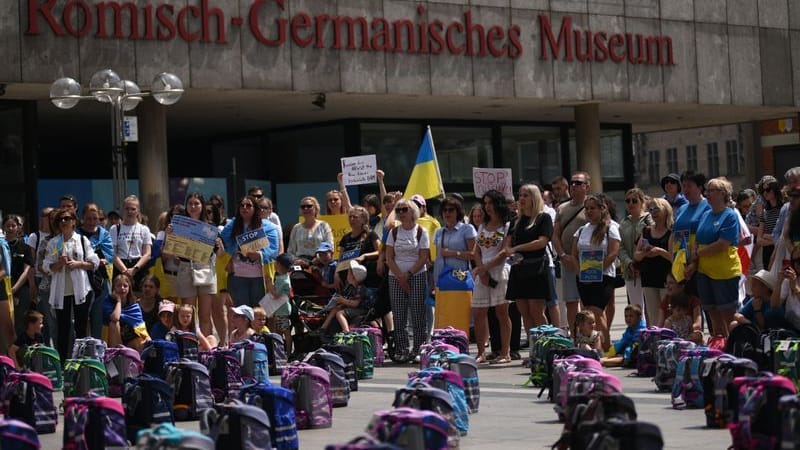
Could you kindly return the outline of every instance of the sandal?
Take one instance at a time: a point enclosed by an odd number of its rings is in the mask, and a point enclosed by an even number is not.
[[[491,366],[492,365],[507,364],[511,363],[511,358],[508,356],[502,356],[490,361]]]
[[[477,364],[484,364],[488,362],[487,358],[483,355],[478,355],[475,360]]]

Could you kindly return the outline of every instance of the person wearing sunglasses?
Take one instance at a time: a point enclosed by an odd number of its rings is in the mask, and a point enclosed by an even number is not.
[[[664,319],[659,314],[661,300],[667,293],[665,287],[667,273],[671,272],[673,254],[668,250],[674,221],[672,207],[665,198],[652,198],[647,201],[647,210],[654,222],[643,228],[641,238],[637,243],[633,258],[639,265],[640,279],[644,297],[646,320],[648,326],[662,324]]]
[[[73,346],[73,333],[75,338],[86,338],[90,304],[93,293],[88,274],[98,269],[100,261],[88,239],[76,232],[77,217],[70,208],[59,208],[56,217],[56,223],[60,234],[48,242],[47,251],[43,265],[44,270],[52,274],[49,301],[56,314],[57,322],[57,334],[55,338],[55,344],[63,362],[70,357]]]
[[[267,220],[262,219],[260,213],[256,210],[257,198],[248,195],[241,198],[238,204],[237,212],[234,218],[227,223],[220,234],[226,252],[232,256],[227,268],[230,275],[228,279],[228,289],[234,306],[246,305],[254,308],[265,294],[264,265],[274,261],[278,254],[278,234],[276,226]],[[249,231],[263,229],[269,244],[259,251],[242,252],[237,243],[237,237]]]
[[[682,249],[686,251],[686,263],[694,256],[690,254],[694,246],[697,228],[701,219],[710,208],[709,203],[703,195],[707,179],[704,174],[686,170],[681,176],[682,191],[688,202],[679,208],[675,215],[675,220],[673,226],[671,249],[674,257]],[[688,264],[684,270],[687,282],[686,289],[689,295],[697,294],[696,282],[692,279],[696,268]]]
[[[664,194],[662,198],[668,201],[673,211],[677,212],[679,208],[688,202],[687,198],[682,193],[681,179],[679,175],[675,173],[670,173],[662,178],[660,182]]]
[[[642,236],[642,229],[653,224],[653,220],[649,212],[645,210],[645,194],[640,188],[633,188],[626,191],[625,198],[626,217],[620,222],[619,229],[621,239],[619,253],[619,259],[622,265],[622,271],[629,303],[637,305],[647,314],[644,302],[643,291],[638,263],[633,259],[638,243]],[[648,325],[653,323],[647,320]]]
[[[389,269],[389,293],[394,320],[394,343],[400,360],[406,360],[418,353],[420,346],[427,341],[425,296],[427,289],[427,267],[430,257],[429,233],[417,223],[420,212],[416,203],[406,199],[400,199],[395,203],[394,214],[400,224],[389,232],[385,250],[386,263]],[[406,331],[407,321],[410,317],[413,334],[413,347],[409,349],[408,335]]]
[[[300,203],[300,213],[302,218],[301,222],[294,225],[290,233],[289,243],[286,250],[287,253],[295,256],[297,264],[303,267],[307,267],[314,258],[316,251],[322,242],[326,242],[332,246],[334,246],[332,230],[328,223],[318,218],[320,211],[320,205],[317,199],[313,196],[303,197]]]
[[[772,238],[772,234],[775,228],[783,203],[783,196],[779,182],[772,176],[762,177],[762,182],[759,187],[761,202],[760,214],[758,214],[759,225],[756,236],[756,239],[761,249],[761,254],[763,267],[768,267],[775,247],[775,243]]]

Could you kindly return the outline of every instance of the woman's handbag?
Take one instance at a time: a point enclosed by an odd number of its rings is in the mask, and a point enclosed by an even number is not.
[[[193,286],[198,287],[211,286],[215,281],[216,274],[214,268],[210,264],[204,265],[197,265],[194,263],[191,264],[192,274],[192,278]]]
[[[468,269],[459,269],[450,267],[445,264],[438,276],[437,285],[438,289],[444,291],[472,291],[474,288],[474,280],[471,271]]]

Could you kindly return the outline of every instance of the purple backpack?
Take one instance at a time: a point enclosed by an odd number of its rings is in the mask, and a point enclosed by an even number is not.
[[[361,435],[344,444],[331,444],[326,446],[324,450],[402,450],[402,448],[389,443],[384,443],[371,436],[367,435],[368,436]]]
[[[74,397],[65,399],[63,450],[84,450],[115,447],[127,447],[125,415],[123,407],[121,403],[108,397],[95,396],[91,394],[85,397]]]
[[[463,331],[449,326],[443,329],[434,329],[433,332],[431,341],[441,341],[454,346],[459,349],[459,353],[468,354],[469,352],[469,340],[467,334]]]
[[[295,396],[295,414],[297,429],[322,428],[332,427],[332,396],[330,388],[330,379],[327,371],[318,367],[303,363],[294,362],[285,368],[281,377],[281,386],[293,391]]]
[[[691,349],[682,351],[676,369],[676,373],[672,390],[672,404],[674,409],[682,409],[686,407],[695,408],[704,408],[704,393],[703,384],[701,378],[701,371],[704,359],[716,357],[723,355],[722,351],[705,347],[698,347]]]
[[[670,329],[652,326],[645,329],[640,330],[639,335],[640,346],[636,362],[636,375],[640,377],[652,377],[656,374],[658,351],[658,343],[663,340],[668,340],[677,338],[677,333]]]
[[[127,378],[134,378],[140,375],[143,370],[143,365],[139,353],[134,349],[123,346],[107,348],[103,358],[109,382],[109,397],[121,397],[124,389],[124,383]]]
[[[0,355],[0,385],[4,384],[9,374],[17,371],[16,365],[13,360],[9,357],[5,355]]]
[[[373,364],[376,366],[381,366],[385,360],[385,353],[383,347],[383,337],[381,329],[365,325],[355,328],[351,328],[350,331],[364,333],[370,340],[372,344],[373,356]]]
[[[598,360],[578,355],[573,355],[566,358],[554,360],[553,367],[553,381],[550,393],[550,401],[561,405],[565,404],[565,399],[567,384],[567,374],[570,372],[582,371],[588,369],[593,369],[602,370],[602,365]]]
[[[477,413],[479,408],[480,396],[480,392],[478,370],[478,365],[475,358],[467,354],[458,354],[451,352],[445,352],[437,362],[437,366],[453,371],[460,375],[464,387],[466,398],[470,413]]]
[[[738,377],[734,379],[734,384],[739,387],[738,409],[735,414],[734,422],[727,424],[732,436],[732,449],[739,450],[778,448],[780,444],[782,423],[777,414],[779,401],[782,396],[797,394],[795,384],[790,379],[767,372],[763,372],[754,377]]]
[[[322,349],[319,349],[311,353],[307,354],[303,361],[304,362],[323,369],[327,371],[329,375],[333,407],[340,407],[347,406],[350,398],[350,386],[345,374],[345,364],[343,360],[339,355]]]
[[[0,419],[0,448],[6,449],[23,450],[39,450],[41,447],[37,433],[31,426],[24,422],[14,419]]]
[[[434,362],[439,360],[444,353],[449,351],[455,354],[459,354],[459,348],[442,341],[434,341],[434,342],[423,344],[420,348],[420,370],[430,367]]]
[[[208,368],[211,390],[215,402],[220,403],[225,401],[225,399],[235,399],[239,398],[239,391],[242,385],[241,362],[238,351],[219,348],[214,348],[210,352],[200,352],[200,363],[204,365]]]
[[[437,413],[405,407],[390,410],[378,411],[373,416],[367,428],[368,433],[383,442],[394,444],[403,448],[419,450],[448,450],[448,421]]]
[[[4,413],[7,418],[13,418],[21,420],[32,426],[38,434],[55,433],[58,415],[53,396],[53,389],[51,381],[46,376],[33,372],[19,372],[9,374],[0,394]]]
[[[570,402],[570,398],[581,396],[593,396],[617,393],[622,393],[622,386],[619,378],[600,369],[587,369],[583,370],[568,372],[566,376],[567,380],[561,403],[562,408],[566,408]]]

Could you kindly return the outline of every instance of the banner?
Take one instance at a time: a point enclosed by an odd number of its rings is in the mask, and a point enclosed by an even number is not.
[[[236,237],[236,242],[242,254],[246,254],[252,252],[259,252],[263,249],[269,246],[269,241],[263,228],[258,229],[246,232]]]
[[[172,226],[172,233],[167,233],[162,252],[174,255],[198,262],[207,263],[209,260],[219,233],[217,227],[195,219],[185,216],[177,215],[172,218],[171,224]]]
[[[506,199],[513,199],[513,185],[512,170],[509,168],[481,168],[473,167],[473,182],[474,192],[477,198],[482,198],[485,193],[490,190],[496,190],[502,193]]]
[[[377,183],[377,169],[376,154],[351,157],[341,158],[343,181],[346,186],[368,184],[372,184]]]

